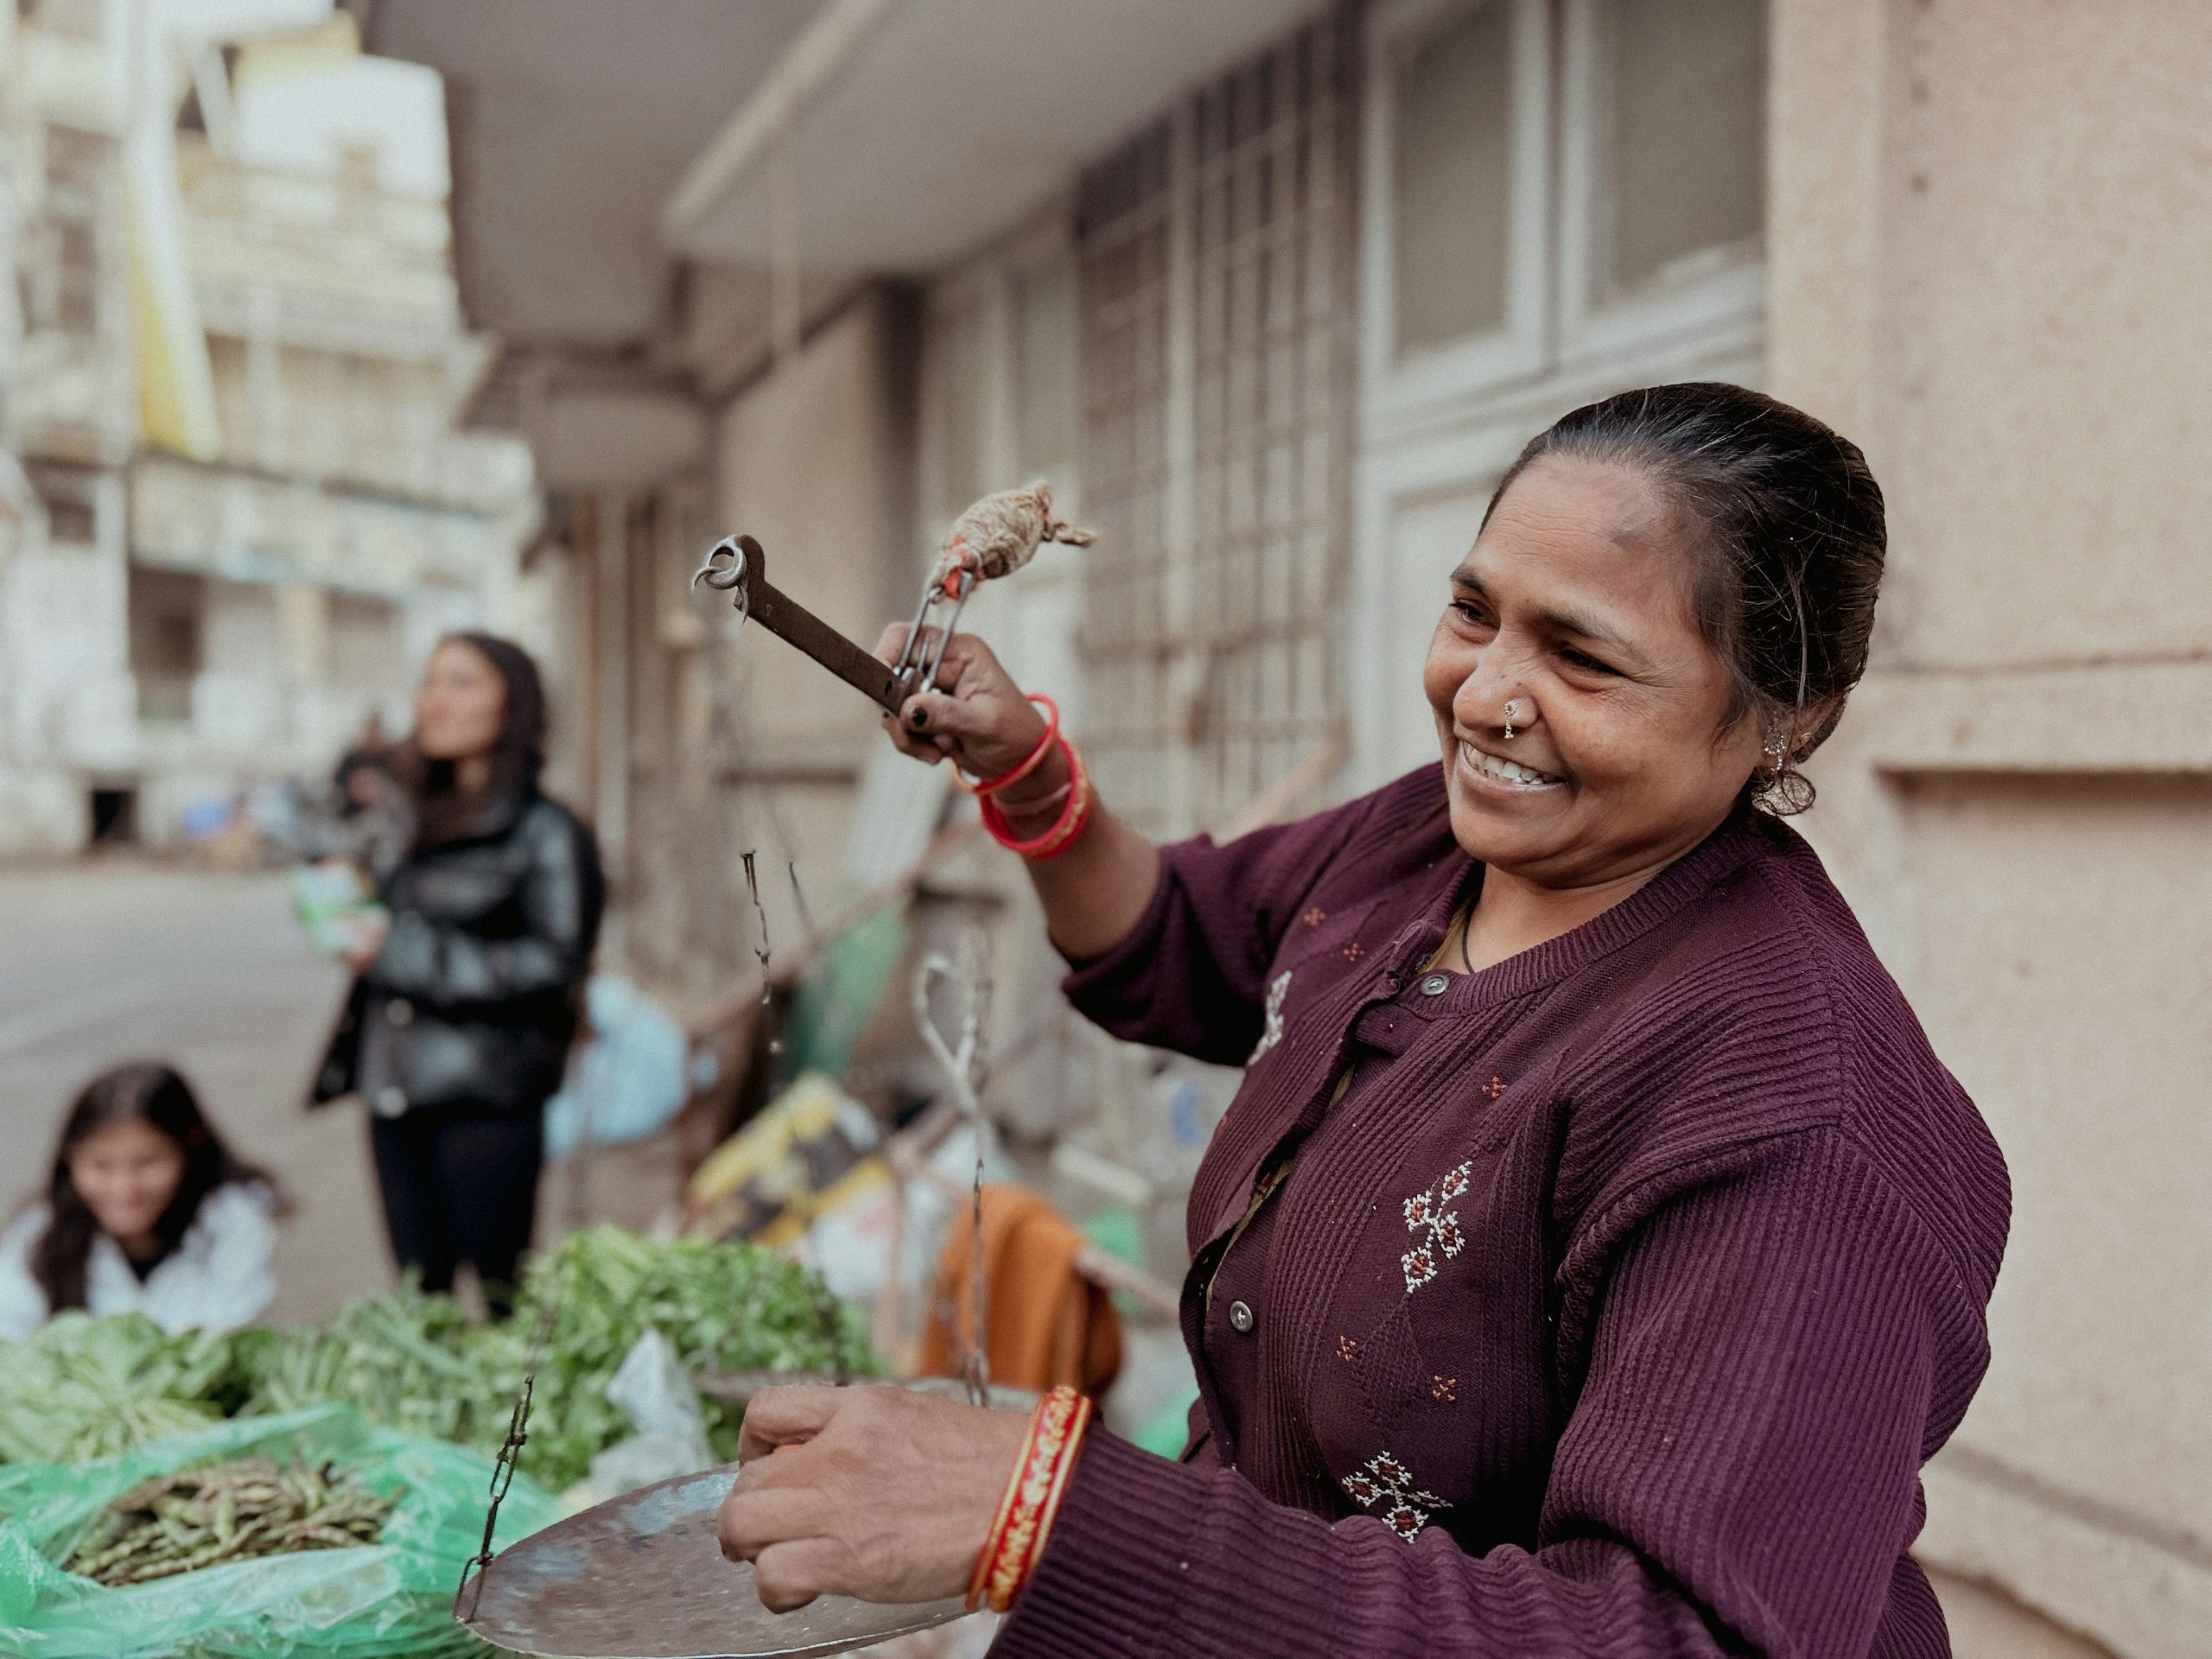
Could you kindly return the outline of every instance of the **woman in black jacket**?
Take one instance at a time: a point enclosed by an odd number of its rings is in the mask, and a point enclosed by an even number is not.
[[[359,976],[312,1092],[316,1103],[358,1092],[371,1107],[371,1142],[391,1248],[402,1268],[417,1269],[426,1289],[448,1289],[460,1261],[472,1262],[495,1313],[511,1309],[518,1262],[531,1239],[543,1152],[543,1104],[560,1083],[602,911],[603,887],[594,842],[574,815],[538,791],[546,723],[542,683],[529,655],[507,641],[473,631],[448,637],[434,651],[417,696],[416,732],[394,764],[414,810],[411,844],[396,867],[373,873],[391,922],[351,958]]]

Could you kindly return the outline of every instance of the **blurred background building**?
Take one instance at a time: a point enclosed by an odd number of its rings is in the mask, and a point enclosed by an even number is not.
[[[615,884],[617,957],[673,1001],[709,1007],[759,942],[736,853],[760,849],[770,936],[799,942],[866,878],[907,868],[925,938],[982,918],[995,932],[1009,1124],[1103,1159],[1167,1219],[1227,1080],[1086,1050],[1052,1020],[1052,963],[1015,872],[963,852],[914,872],[895,820],[936,817],[941,797],[885,781],[871,708],[685,588],[705,543],[741,528],[765,542],[777,583],[856,639],[907,614],[942,526],[972,497],[1042,474],[1099,546],[1047,551],[968,613],[1024,681],[1057,695],[1115,804],[1154,833],[1221,832],[1339,799],[1433,757],[1416,670],[1450,569],[1519,445],[1568,407],[1639,382],[1726,378],[1800,402],[1863,443],[1890,494],[1893,545],[1874,670],[1815,773],[1823,800],[1805,823],[2011,1159],[2018,1213],[1981,1398],[1930,1474],[1925,1537],[1967,1654],[2212,1655],[2212,1337],[2199,1308],[2212,1248],[2194,1187],[2212,1123],[2212,558],[2205,546],[2212,340],[2199,296],[2212,246],[2212,8],[2158,0],[1140,0],[1043,7],[1027,0],[297,0],[280,23],[184,26],[150,0],[23,0],[6,67],[8,213],[18,272],[0,467],[0,842],[17,849],[172,836],[188,799],[323,763],[372,707],[390,711],[437,629],[478,617],[518,632],[547,658],[560,717],[556,785],[596,823]]]
[[[46,0],[22,10],[9,50],[4,95],[19,282],[8,421],[23,476],[0,596],[7,655],[0,681],[0,844],[17,852],[134,840],[160,846],[257,785],[321,772],[373,714],[401,729],[410,670],[442,631],[488,620],[515,626],[521,555],[541,512],[526,446],[511,436],[457,431],[454,418],[494,354],[462,321],[452,272],[444,105],[438,76],[423,67],[362,57],[352,17],[280,0],[211,7],[143,0]],[[319,29],[241,43],[240,35],[320,18]]]

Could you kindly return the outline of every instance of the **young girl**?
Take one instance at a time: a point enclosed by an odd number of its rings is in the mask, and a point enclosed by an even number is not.
[[[79,1308],[98,1315],[139,1310],[172,1333],[196,1327],[226,1332],[248,1324],[266,1310],[273,1297],[274,1221],[285,1205],[270,1177],[235,1156],[206,1118],[187,1081],[166,1065],[143,1062],[119,1065],[95,1077],[78,1096],[64,1125],[44,1199],[32,1203],[0,1236],[0,1339],[26,1338],[58,1312]]]

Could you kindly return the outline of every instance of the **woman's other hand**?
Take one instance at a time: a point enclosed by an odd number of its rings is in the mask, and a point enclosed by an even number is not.
[[[884,726],[902,752],[931,763],[950,758],[976,779],[1002,776],[1027,757],[1045,734],[1046,721],[978,636],[956,632],[948,644],[932,689],[920,690],[907,699],[898,718],[885,716]],[[895,663],[906,644],[911,626],[895,623],[883,632],[875,653],[881,660]]]
[[[359,918],[353,926],[353,941],[344,951],[342,959],[356,975],[365,973],[379,955],[389,931],[388,920],[379,915]]]
[[[918,1603],[964,1596],[1027,1432],[1028,1414],[988,1410],[886,1386],[797,1386],[765,1389],[747,1407],[740,1440],[741,1474],[721,1512],[718,1535],[725,1557],[753,1562],[760,1600],[773,1611],[791,1611],[826,1593],[881,1603]]]

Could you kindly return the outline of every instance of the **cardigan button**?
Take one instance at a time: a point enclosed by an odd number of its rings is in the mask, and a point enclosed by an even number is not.
[[[1434,997],[1442,994],[1449,988],[1450,979],[1443,973],[1431,973],[1420,982],[1419,988],[1423,995]]]
[[[1240,1300],[1232,1302],[1229,1310],[1229,1323],[1238,1334],[1249,1334],[1255,1326],[1255,1319],[1253,1311],[1247,1303]]]
[[[385,1017],[389,1024],[397,1028],[404,1028],[412,1023],[415,1014],[411,1003],[404,998],[395,998],[385,1006]]]
[[[378,1090],[372,1103],[378,1115],[388,1117],[398,1117],[407,1111],[409,1103],[404,1090],[395,1085],[388,1085]]]

